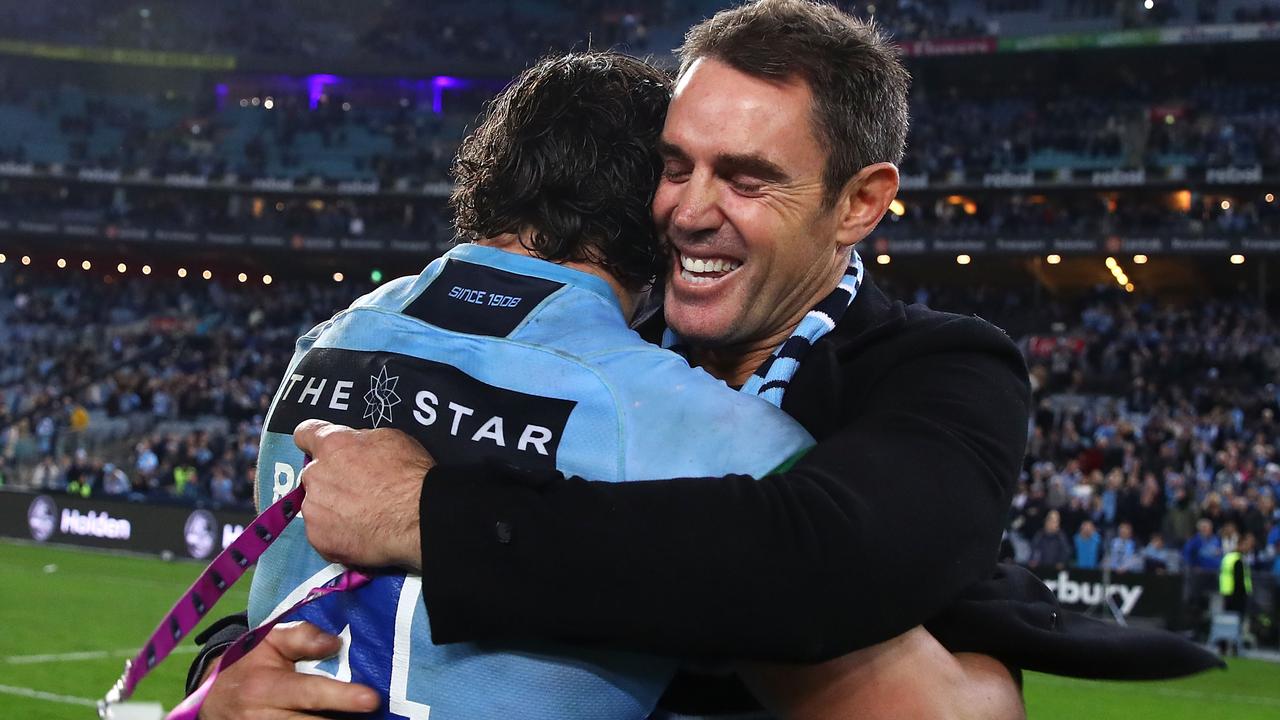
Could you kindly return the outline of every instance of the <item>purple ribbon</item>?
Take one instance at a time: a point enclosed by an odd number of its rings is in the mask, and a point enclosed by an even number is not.
[[[131,697],[139,682],[172,653],[179,641],[193,630],[207,613],[264,553],[298,514],[305,494],[305,486],[299,485],[256,517],[236,539],[213,560],[161,621],[147,642],[132,660],[126,661],[124,673],[98,705],[100,717],[107,717],[107,708]],[[331,593],[352,590],[366,584],[372,578],[359,572],[347,570],[340,576],[310,590],[304,598],[287,610],[243,634],[224,652],[214,669],[200,687],[166,716],[166,720],[196,720],[199,710],[216,676],[253,649],[281,619],[300,607]]]

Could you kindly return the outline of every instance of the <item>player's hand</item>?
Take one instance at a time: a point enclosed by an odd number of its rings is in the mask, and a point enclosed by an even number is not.
[[[321,717],[310,713],[367,713],[376,710],[381,702],[377,693],[369,687],[297,672],[293,664],[298,660],[327,658],[339,650],[341,641],[307,622],[295,626],[274,628],[259,645],[230,667],[219,674],[203,704],[199,716],[201,720],[270,720]]]
[[[308,539],[320,555],[333,562],[368,568],[395,566],[418,572],[421,568],[421,551],[419,535],[419,503],[424,475],[436,462],[418,442],[403,432],[389,428],[360,430],[313,419],[301,422],[293,432],[296,445],[313,459],[299,476],[307,491],[302,507]]]

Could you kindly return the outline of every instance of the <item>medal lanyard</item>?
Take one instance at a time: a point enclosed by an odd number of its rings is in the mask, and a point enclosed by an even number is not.
[[[193,630],[207,613],[264,553],[299,513],[306,487],[299,485],[257,516],[239,536],[213,560],[167,614],[134,658],[126,662],[123,674],[98,704],[100,718],[111,718],[111,707],[131,697],[139,682],[172,652],[179,641]],[[237,638],[225,651],[200,687],[166,716],[166,720],[196,720],[201,706],[217,675],[252,650],[281,619],[299,608],[331,593],[353,590],[369,582],[370,576],[347,569],[343,574],[310,590],[303,599]]]

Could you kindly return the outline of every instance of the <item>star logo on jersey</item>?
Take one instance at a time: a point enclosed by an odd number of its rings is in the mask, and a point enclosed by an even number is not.
[[[384,365],[378,376],[370,376],[370,390],[363,396],[367,405],[363,418],[367,419],[372,418],[373,427],[377,428],[384,422],[389,423],[393,421],[391,408],[402,401],[395,391],[399,376],[388,377],[386,368]]]

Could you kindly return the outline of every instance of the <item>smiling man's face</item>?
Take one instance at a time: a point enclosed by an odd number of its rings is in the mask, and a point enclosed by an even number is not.
[[[808,310],[830,291],[848,259],[848,249],[835,242],[836,211],[824,205],[823,175],[827,154],[816,138],[812,118],[812,93],[804,81],[776,82],[750,76],[716,60],[703,57],[692,65],[678,83],[666,120],[661,145],[665,168],[653,204],[654,219],[673,247],[673,262],[664,297],[667,323],[687,342],[710,347],[736,346],[784,339]]]

